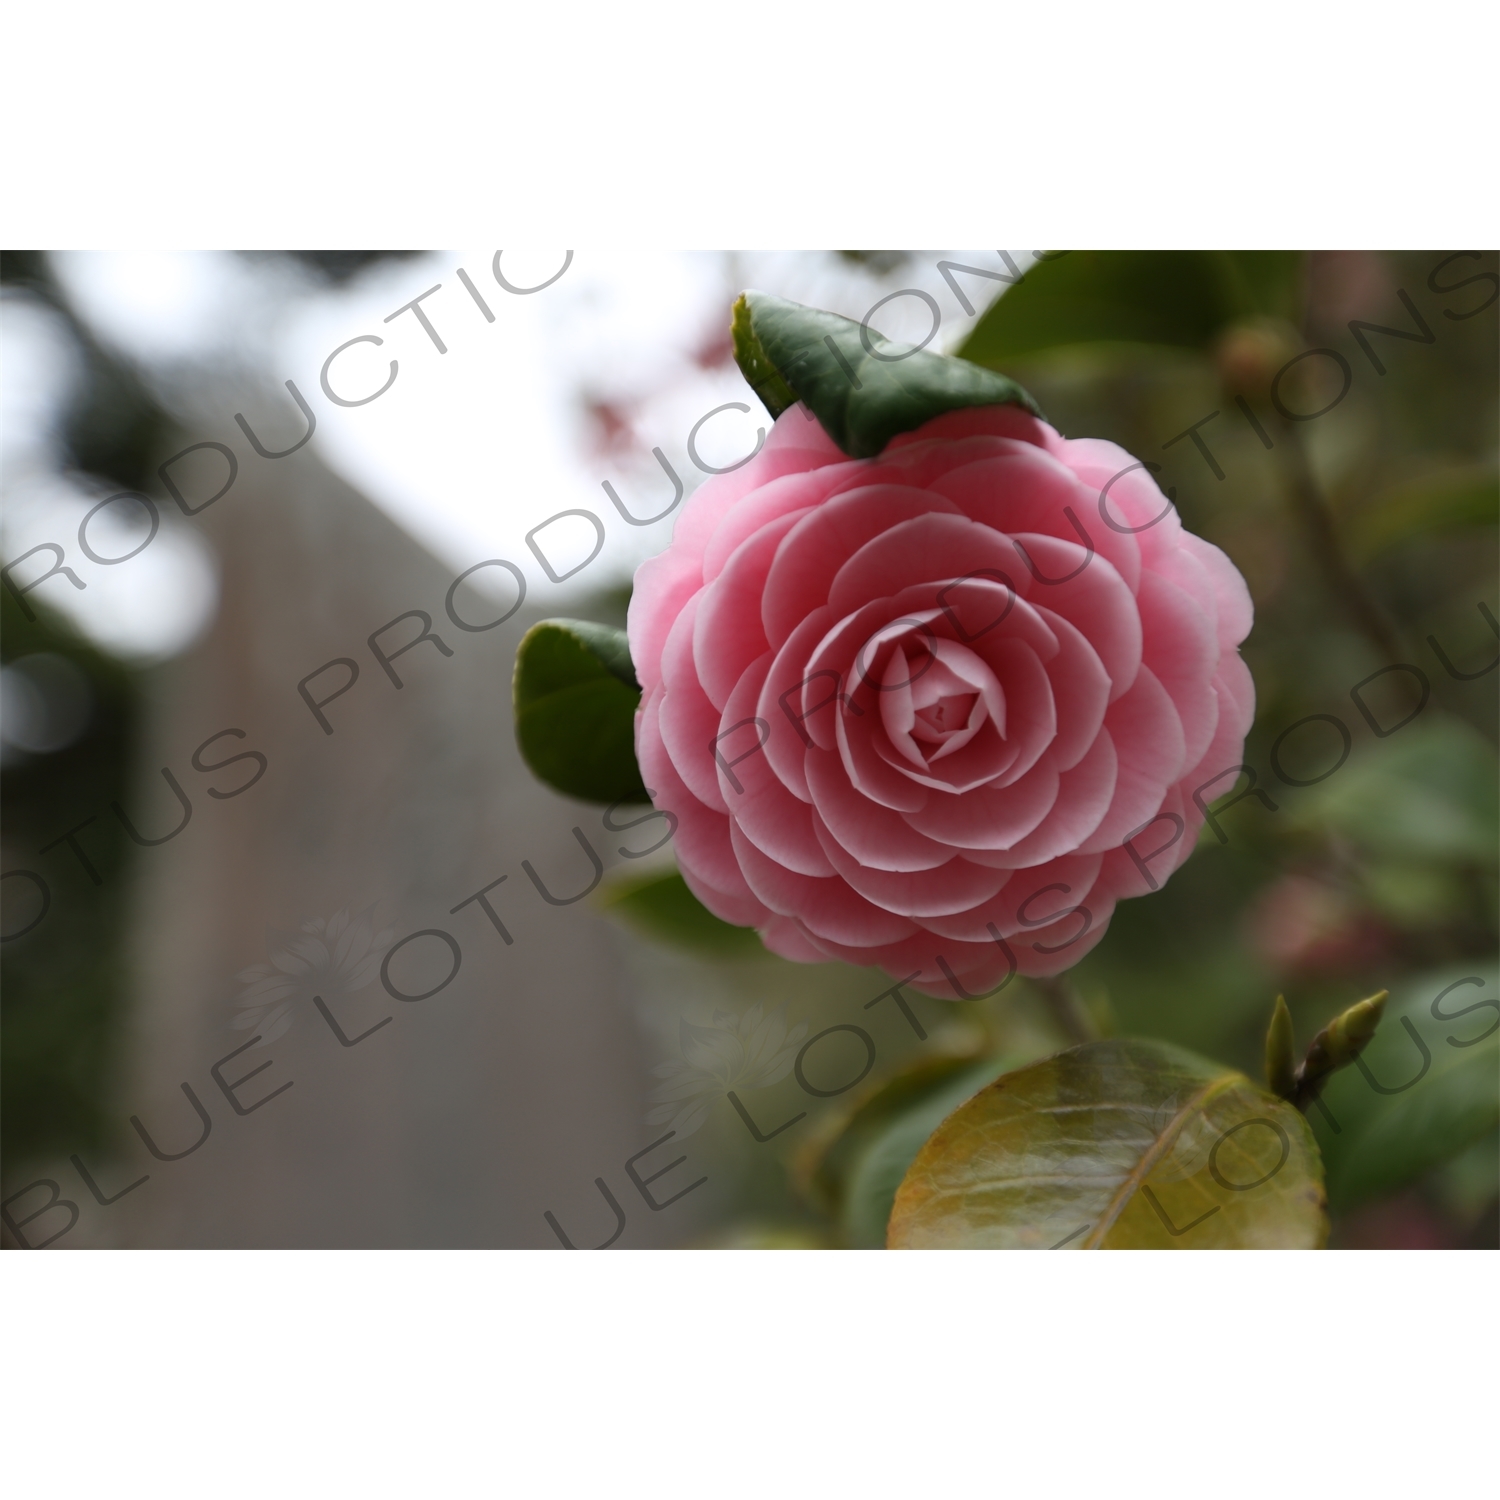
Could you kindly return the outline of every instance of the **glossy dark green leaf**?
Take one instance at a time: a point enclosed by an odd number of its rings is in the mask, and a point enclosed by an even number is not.
[[[896,1196],[887,1238],[891,1248],[1318,1248],[1327,1236],[1321,1162],[1311,1130],[1298,1112],[1231,1069],[1162,1042],[1114,1039],[1085,1044],[1001,1077],[947,1118],[918,1153]]]
[[[624,631],[586,621],[552,620],[539,623],[526,634],[517,650],[513,687],[517,742],[529,767],[543,781],[567,795],[594,802],[648,801],[634,753],[634,718],[640,697]]]
[[[1019,358],[1062,346],[1105,343],[1147,344],[1206,350],[1230,324],[1245,318],[1268,317],[1296,320],[1302,255],[1292,252],[1170,251],[1074,251],[1032,267],[986,311],[960,350],[964,358],[994,368],[1006,367]]]
[[[1493,960],[1426,975],[1398,986],[1378,1031],[1359,1061],[1331,1078],[1307,1113],[1325,1156],[1330,1203],[1339,1211],[1397,1190],[1491,1134],[1500,1122],[1500,977]]]
[[[748,291],[736,305],[734,322],[736,358],[746,378],[774,415],[785,409],[787,393],[806,404],[835,443],[847,454],[859,458],[876,456],[893,438],[951,410],[1012,403],[1040,416],[1034,400],[1014,381],[965,360],[922,349],[904,351],[867,326],[831,313],[810,308],[763,292]]]
[[[651,874],[612,884],[600,903],[649,938],[678,947],[724,957],[747,956],[765,952],[755,929],[732,926],[715,915],[700,903],[677,871]]]
[[[734,304],[731,329],[735,359],[742,373],[773,419],[796,403],[798,396],[781,376],[759,342],[753,330],[748,294],[740,297]]]

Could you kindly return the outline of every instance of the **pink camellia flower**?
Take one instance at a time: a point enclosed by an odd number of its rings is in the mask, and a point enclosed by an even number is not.
[[[1047,976],[1074,964],[1103,936],[1117,900],[1157,889],[1192,850],[1207,798],[1230,790],[1254,708],[1253,682],[1237,650],[1253,620],[1244,580],[1221,550],[1187,532],[1143,465],[1109,442],[1067,439],[1014,404],[954,410],[894,439],[876,459],[848,459],[801,404],[785,411],[751,461],[702,485],[684,509],[671,546],[637,572],[628,635],[643,694],[636,730],[639,764],[656,806],[675,815],[678,865],[698,899],[727,922],[756,926],[768,948],[792,960],[872,964],[936,997],[974,999],[1020,974]]]

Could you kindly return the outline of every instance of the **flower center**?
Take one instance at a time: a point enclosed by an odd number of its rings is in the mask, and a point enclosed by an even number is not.
[[[889,744],[900,759],[921,774],[934,773],[937,765],[969,745],[983,731],[1005,739],[1005,698],[992,669],[969,648],[945,639],[934,639],[927,643],[899,642],[885,663],[880,688],[880,711]]]
[[[955,731],[968,728],[974,705],[978,702],[978,693],[970,692],[942,696],[928,706],[915,709],[915,721],[911,732],[914,738],[941,744]]]

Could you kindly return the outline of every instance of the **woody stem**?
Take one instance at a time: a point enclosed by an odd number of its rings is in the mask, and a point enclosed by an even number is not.
[[[1312,467],[1303,437],[1295,422],[1281,422],[1277,450],[1283,485],[1307,532],[1313,555],[1328,587],[1363,634],[1378,649],[1386,661],[1398,660],[1402,653],[1399,640],[1344,553],[1338,537],[1333,515]]]

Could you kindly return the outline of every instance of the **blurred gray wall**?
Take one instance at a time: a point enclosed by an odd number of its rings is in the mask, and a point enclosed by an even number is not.
[[[599,1243],[616,1224],[593,1179],[602,1175],[628,1216],[620,1246],[680,1243],[694,1232],[702,1192],[659,1214],[648,1209],[621,1167],[652,1138],[643,1124],[650,1057],[643,1057],[620,933],[588,904],[547,905],[521,867],[527,859],[556,895],[573,894],[592,876],[575,825],[611,865],[622,842],[644,847],[654,833],[609,834],[597,808],[567,802],[541,787],[518,759],[508,702],[514,650],[527,624],[551,610],[532,600],[507,623],[478,634],[455,629],[443,610],[453,574],[305,449],[278,462],[245,464],[232,491],[193,520],[220,556],[222,598],[212,628],[187,654],[149,674],[150,718],[130,815],[146,837],[170,831],[182,814],[160,770],[168,766],[192,802],[192,820],[170,841],[138,851],[131,957],[136,996],[119,1099],[121,1154],[91,1166],[106,1197],[148,1171],[151,1181],[101,1208],[68,1172],[63,1190],[83,1211],[65,1245],[308,1247],[558,1246],[542,1214],[550,1208],[580,1246]],[[292,1086],[246,1115],[236,1114],[209,1068],[255,1033],[230,1029],[241,970],[268,961],[268,932],[373,906],[397,935],[442,928],[461,946],[461,970],[448,986],[422,1002],[396,1001],[378,981],[329,1003],[350,1038],[391,1015],[393,1021],[346,1048],[304,997],[286,1034],[223,1065],[228,1082],[269,1061],[235,1096],[248,1106],[289,1081]],[[426,642],[396,659],[397,691],[372,654],[366,637],[408,610],[426,611],[451,657]],[[324,710],[335,733],[325,734],[296,690],[300,679],[338,656],[358,662],[357,684]],[[401,951],[391,978],[412,993],[439,982],[452,963],[442,939],[426,938]],[[124,1119],[136,1114],[164,1152],[189,1146],[202,1129],[180,1087],[186,1081],[209,1112],[213,1131],[201,1148],[177,1162],[154,1161]],[[228,727],[246,731],[205,750],[203,764],[258,749],[269,768],[249,791],[220,800],[256,770],[250,761],[204,775],[190,764],[195,748]],[[503,875],[490,897],[515,940],[507,947],[478,904],[450,909]],[[475,623],[504,610],[462,589],[456,607]],[[688,1162],[654,1186],[662,1198],[693,1180],[691,1142]],[[420,622],[407,619],[380,639],[388,653],[415,637]],[[335,668],[308,688],[323,698],[346,677]],[[645,1176],[681,1152],[658,1151],[636,1167]]]

